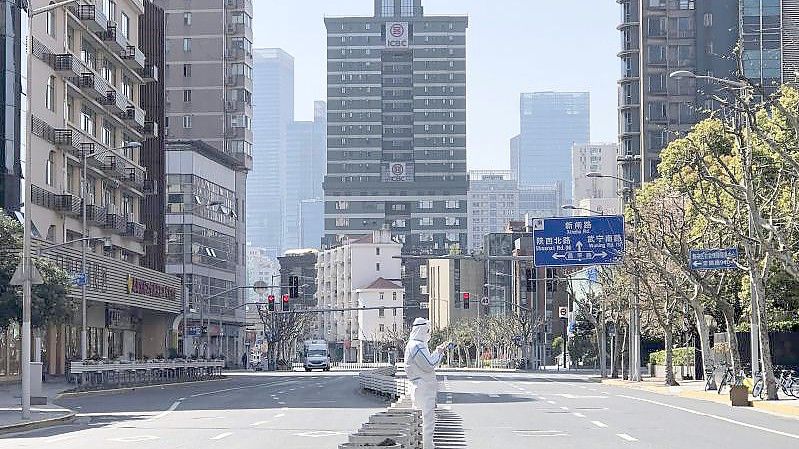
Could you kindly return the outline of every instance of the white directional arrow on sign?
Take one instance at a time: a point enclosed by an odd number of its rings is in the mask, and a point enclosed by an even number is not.
[[[578,241],[575,245],[577,249],[577,251],[582,251],[583,243],[580,241]]]

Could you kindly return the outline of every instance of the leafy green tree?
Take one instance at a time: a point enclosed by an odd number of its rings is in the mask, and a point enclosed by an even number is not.
[[[70,320],[74,312],[74,306],[67,296],[70,283],[67,273],[51,261],[45,258],[34,258],[34,264],[42,276],[44,283],[39,285],[34,285],[32,289],[31,316],[32,326],[36,328],[44,328],[52,324],[60,324]],[[0,246],[2,253],[0,260],[0,329],[6,329],[12,322],[21,323],[22,317],[22,292],[20,287],[10,285],[10,281],[21,259],[22,237],[23,228],[20,223],[7,215],[4,211],[0,209]]]

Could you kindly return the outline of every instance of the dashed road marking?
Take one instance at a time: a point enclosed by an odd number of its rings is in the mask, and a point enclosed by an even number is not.
[[[583,418],[587,417],[583,414],[578,412],[574,412],[576,413],[573,413],[573,415],[579,418]]]
[[[600,421],[591,421],[591,423],[598,427],[603,428],[609,427],[606,424]]]
[[[265,420],[261,421],[258,421],[249,425],[252,427],[256,427],[259,426],[263,424],[269,423],[272,420]]]
[[[227,437],[231,436],[234,433],[230,432],[226,432],[217,435],[211,438],[211,440],[220,440]]]
[[[555,401],[549,400],[548,399],[547,403],[553,405],[557,404],[556,403]]]
[[[627,434],[619,433],[621,434],[617,434],[617,436],[627,441],[632,442],[638,441],[639,440]]]
[[[569,410],[569,408],[564,406],[561,406],[560,409],[565,410]]]
[[[280,418],[285,416],[285,414],[284,413],[280,413],[275,415],[274,414],[274,418]]]

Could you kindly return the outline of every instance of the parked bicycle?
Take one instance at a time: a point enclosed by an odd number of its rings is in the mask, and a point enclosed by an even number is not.
[[[785,395],[799,398],[799,378],[793,370],[781,370],[779,378],[776,379],[778,392],[780,389]],[[764,380],[762,373],[758,373],[754,381],[752,392],[752,396],[763,399],[766,390]]]
[[[744,374],[743,370],[736,374],[732,366],[727,366],[726,370],[721,379],[718,385],[717,394],[721,394],[721,393],[725,385],[734,386],[738,386],[743,384]],[[726,366],[725,363],[721,365]]]

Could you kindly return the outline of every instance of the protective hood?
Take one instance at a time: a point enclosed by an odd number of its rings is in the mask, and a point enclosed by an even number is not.
[[[424,318],[416,318],[412,326],[410,333],[410,340],[415,340],[424,342],[426,344],[428,343],[431,337],[431,333],[430,324],[428,320]]]

